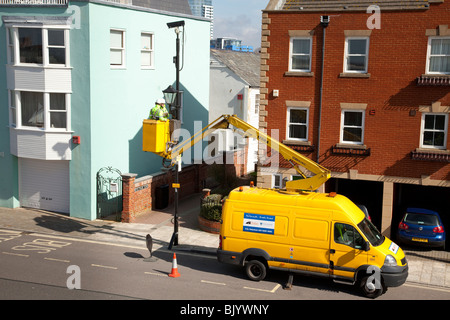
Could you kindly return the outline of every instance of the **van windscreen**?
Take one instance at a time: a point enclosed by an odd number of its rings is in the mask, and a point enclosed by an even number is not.
[[[361,230],[372,245],[375,246],[381,245],[384,241],[385,238],[372,223],[373,222],[369,221],[366,217],[358,224],[358,228]]]

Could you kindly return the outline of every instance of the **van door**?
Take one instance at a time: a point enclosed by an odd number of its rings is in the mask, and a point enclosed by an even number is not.
[[[347,278],[347,280],[353,280],[357,268],[368,263],[368,256],[366,251],[364,251],[365,240],[358,231],[352,225],[345,223],[333,221],[332,230],[332,234],[330,246],[330,267],[332,274],[338,278]]]

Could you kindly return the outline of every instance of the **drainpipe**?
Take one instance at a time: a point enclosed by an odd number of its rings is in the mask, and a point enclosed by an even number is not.
[[[321,121],[322,108],[323,86],[324,65],[325,43],[326,28],[328,25],[330,20],[330,16],[321,16],[321,18],[320,22],[323,29],[322,53],[321,68],[321,77],[320,90],[319,111],[319,116],[318,133],[317,154],[317,161],[315,162],[319,163],[320,151],[320,143]]]

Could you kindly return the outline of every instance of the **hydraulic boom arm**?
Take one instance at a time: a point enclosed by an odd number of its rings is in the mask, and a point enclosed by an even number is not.
[[[217,129],[228,129],[230,124],[244,132],[237,131],[244,136],[254,138],[266,144],[273,150],[277,151],[289,162],[290,162],[297,172],[301,175],[302,179],[286,182],[286,190],[289,192],[298,192],[304,190],[312,191],[318,188],[330,178],[330,171],[322,166],[276,140],[245,122],[234,115],[223,115],[217,119],[187,140],[179,143],[162,156],[168,160],[174,160],[185,151]],[[315,175],[309,177],[305,175],[301,168],[306,169]]]

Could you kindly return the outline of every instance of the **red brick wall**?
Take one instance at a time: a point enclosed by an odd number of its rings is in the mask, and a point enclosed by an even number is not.
[[[174,196],[174,190],[171,183],[175,182],[175,174],[172,170],[165,173],[157,174],[153,176],[147,176],[136,179],[136,174],[122,174],[123,184],[123,201],[122,222],[133,222],[136,214],[152,209],[156,199],[156,188],[163,185],[169,184],[169,203],[172,203]],[[191,165],[183,168],[179,175],[179,181],[181,186],[179,195],[180,199],[189,195],[200,192],[207,175],[207,165]]]
[[[440,25],[449,25],[450,1],[439,4],[431,4],[430,10],[381,12],[381,29],[373,29],[370,38],[368,72],[371,78],[340,78],[339,74],[343,72],[344,47],[345,41],[344,30],[367,30],[366,21],[370,15],[363,12],[345,12],[331,13],[331,21],[326,30],[326,39],[320,153],[321,164],[333,171],[340,172],[356,169],[359,173],[419,178],[423,175],[431,175],[431,179],[450,180],[450,164],[445,162],[436,162],[412,160],[410,153],[420,146],[420,135],[421,113],[417,111],[421,105],[430,105],[438,100],[444,106],[450,106],[450,86],[416,86],[416,78],[425,73],[428,38],[425,34],[426,29],[435,29]],[[328,13],[284,13],[268,12],[270,35],[266,38],[270,45],[266,51],[269,55],[267,76],[268,100],[266,121],[268,130],[279,129],[281,141],[286,135],[286,100],[311,101],[309,120],[309,140],[317,147],[317,136],[323,30],[320,24],[320,16]],[[366,157],[353,157],[331,154],[331,147],[339,143],[341,108],[341,102],[352,103],[367,103],[365,122],[364,144],[371,149],[371,155]],[[288,77],[283,74],[288,71],[289,51],[289,37],[288,30],[314,30],[312,53],[312,67],[313,77]],[[274,98],[269,94],[275,89],[280,90],[279,97]],[[410,116],[410,110],[416,110],[416,116]],[[309,155],[315,161],[317,156],[315,152]],[[447,149],[450,149],[450,139],[447,138]],[[369,110],[375,110],[375,115],[369,115]]]

